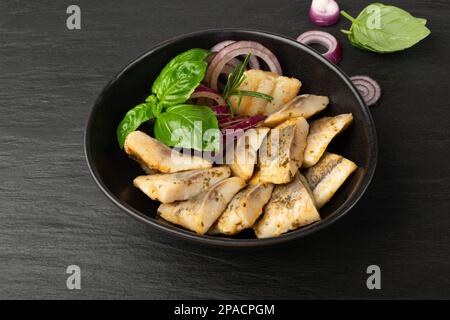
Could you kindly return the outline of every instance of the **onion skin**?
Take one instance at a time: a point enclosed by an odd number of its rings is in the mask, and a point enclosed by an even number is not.
[[[381,96],[381,89],[378,83],[373,79],[368,76],[362,75],[357,75],[350,78],[364,100],[367,106],[372,106],[377,103]]]
[[[339,21],[340,17],[340,11],[339,6],[337,2],[333,0],[313,0],[309,12],[309,18],[311,22],[318,26],[330,26],[335,24]]]
[[[314,31],[308,31],[302,34],[297,37],[297,41],[307,45],[313,44],[319,44],[323,46],[327,49],[327,52],[321,54],[330,61],[335,64],[339,63],[342,57],[342,51],[341,47],[339,43],[334,36],[326,32],[312,30]]]

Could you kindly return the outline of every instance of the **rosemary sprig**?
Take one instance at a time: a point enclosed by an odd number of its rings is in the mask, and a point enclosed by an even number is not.
[[[251,55],[249,52],[246,56],[243,62],[239,62],[239,63],[228,76],[227,82],[224,88],[223,92],[223,96],[228,105],[229,105],[232,116],[234,116],[234,111],[229,99],[232,95],[238,96],[238,106],[240,106],[243,96],[248,96],[252,97],[261,98],[269,101],[274,100],[272,96],[254,91],[239,90],[239,86],[245,81],[245,77],[244,73],[248,64]]]

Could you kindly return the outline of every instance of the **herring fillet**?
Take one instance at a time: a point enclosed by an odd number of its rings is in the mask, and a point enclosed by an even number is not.
[[[307,119],[326,108],[329,102],[329,98],[325,96],[321,96],[308,94],[304,94],[296,97],[292,100],[286,104],[280,109],[271,114],[264,120],[263,125],[269,127],[274,127],[279,124],[291,118],[296,117],[303,117]]]
[[[312,166],[317,163],[325,151],[331,140],[349,126],[353,120],[353,117],[351,113],[346,114],[342,114],[332,117],[325,117],[311,122],[304,156],[303,167],[307,168]]]
[[[317,210],[311,193],[310,192],[306,179],[298,172],[290,183],[276,186],[269,201],[264,208],[264,212],[261,218],[255,224],[253,228],[257,237],[262,238],[275,237],[287,232],[310,224],[320,220],[320,216]]]
[[[259,183],[255,185],[250,185],[238,192],[227,206],[224,212],[217,221],[217,222],[212,228],[214,233],[221,233],[229,235],[238,233],[245,229],[250,228],[261,214],[264,206],[270,199],[274,185],[270,183]]]
[[[228,204],[236,193],[240,191],[245,185],[245,181],[238,177],[232,177],[221,181],[207,190],[188,200],[176,202],[168,204],[161,204],[157,211],[160,216],[169,222],[180,225],[199,234],[205,234],[223,212]]]
[[[319,209],[329,201],[340,187],[351,174],[357,169],[357,165],[353,162],[339,155],[326,152],[317,164],[305,170],[304,174],[313,193],[317,208]]]
[[[238,114],[251,116],[256,115],[268,115],[274,112],[293,99],[298,93],[302,84],[298,79],[281,76],[272,72],[255,69],[251,69],[244,72],[245,79],[238,89],[240,90],[255,91],[269,95],[273,97],[272,101],[267,101],[267,100],[255,97],[243,96],[240,105],[238,104],[239,98],[235,96],[230,97],[230,102],[231,106]]]
[[[231,171],[234,176],[238,176],[246,180],[252,177],[257,158],[257,152],[269,131],[271,130],[268,128],[258,127],[260,128],[253,128],[246,131],[243,135],[238,138],[234,152],[233,159],[232,163],[230,165]]]
[[[259,154],[259,163],[258,181],[277,184],[281,184],[290,182],[297,171],[302,165],[307,136],[309,131],[309,126],[306,120],[302,117],[298,117],[287,120],[270,131],[270,133],[261,147]]]
[[[159,141],[140,131],[132,131],[126,138],[124,146],[125,152],[132,158],[148,169],[154,169],[164,173],[170,173],[195,169],[210,168],[212,167],[212,163],[200,157],[182,154],[168,147]]]
[[[220,166],[207,169],[201,169],[172,173],[147,175],[139,176],[134,179],[134,185],[152,199],[157,200],[163,203],[168,203],[190,199],[211,186],[229,177],[231,173],[229,168],[225,166]]]

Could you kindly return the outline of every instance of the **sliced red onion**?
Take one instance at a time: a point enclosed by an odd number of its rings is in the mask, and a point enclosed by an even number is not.
[[[254,116],[248,117],[247,116],[245,120],[240,120],[240,121],[231,125],[221,128],[223,133],[227,130],[232,130],[236,131],[237,130],[241,130],[245,131],[251,128],[255,127],[265,119],[265,117],[261,115],[256,115]]]
[[[228,106],[225,104],[219,104],[221,105],[216,105],[211,107],[215,114],[217,115],[221,114],[222,115],[226,114],[229,115],[231,114],[228,112]]]
[[[215,115],[218,120],[224,119],[225,118],[229,118],[230,116],[230,114],[228,113],[224,114],[216,113]]]
[[[226,41],[222,41],[214,45],[210,50],[212,52],[219,52],[221,50],[225,47],[235,42],[236,41],[230,40],[224,40]]]
[[[340,11],[339,6],[337,2],[333,0],[313,0],[311,6],[309,13],[309,17],[311,22],[319,26],[329,26],[337,23],[340,17]]]
[[[236,117],[231,117],[220,119],[219,118],[218,124],[219,122],[219,127],[227,127],[234,124],[239,123],[250,118],[247,116],[234,116]]]
[[[214,100],[217,104],[221,105],[226,104],[225,100],[223,98],[217,91],[217,90],[212,89],[205,86],[199,85],[191,95],[190,98],[191,99],[206,98]]]
[[[203,85],[198,85],[200,86],[197,86],[194,92],[196,93],[199,92],[209,92],[217,94],[219,94],[219,92],[218,91]]]
[[[371,106],[375,104],[379,100],[381,96],[381,89],[378,83],[373,79],[368,76],[361,75],[357,75],[350,78],[355,86],[358,90],[365,102],[367,106]]]
[[[218,85],[218,78],[224,66],[232,59],[249,53],[262,59],[268,66],[271,71],[282,75],[282,70],[278,60],[274,54],[260,43],[252,41],[237,41],[225,47],[216,54],[209,64],[206,74],[205,80],[212,89],[217,89]]]
[[[338,64],[342,56],[341,47],[340,45],[334,36],[326,32],[321,31],[317,31],[308,31],[298,36],[297,41],[307,45],[314,44],[318,44],[324,46],[328,51],[322,54],[322,55],[334,64]]]
[[[237,41],[230,40],[227,40],[220,42],[213,46],[210,50],[212,52],[218,52],[227,46],[236,42]],[[260,65],[258,60],[256,56],[251,56],[249,60],[249,67],[252,69],[260,69]],[[236,67],[237,64],[233,66]],[[236,60],[238,59],[233,59]]]

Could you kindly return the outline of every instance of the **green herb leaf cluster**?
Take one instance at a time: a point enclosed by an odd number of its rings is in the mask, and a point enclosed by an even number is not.
[[[375,3],[368,6],[360,13],[356,19],[352,17],[344,11],[341,11],[341,15],[351,21],[352,24],[349,30],[341,30],[346,33],[351,44],[356,47],[362,49],[380,53],[386,53],[404,50],[414,45],[428,36],[432,32],[425,26],[427,21],[421,18],[416,18],[406,11],[394,6],[385,5],[380,3]]]
[[[210,54],[208,50],[195,48],[182,53],[172,59],[163,69],[152,85],[152,94],[143,102],[127,112],[117,129],[117,138],[121,149],[128,134],[138,128],[144,122],[156,117],[154,129],[155,137],[162,142],[169,146],[177,146],[202,150],[218,150],[218,142],[205,141],[202,134],[209,129],[218,129],[217,119],[212,111],[206,107],[184,104],[203,79],[205,75],[207,64],[204,60]],[[176,135],[183,131],[186,136],[181,142],[179,137],[175,142],[174,133],[177,129]]]

